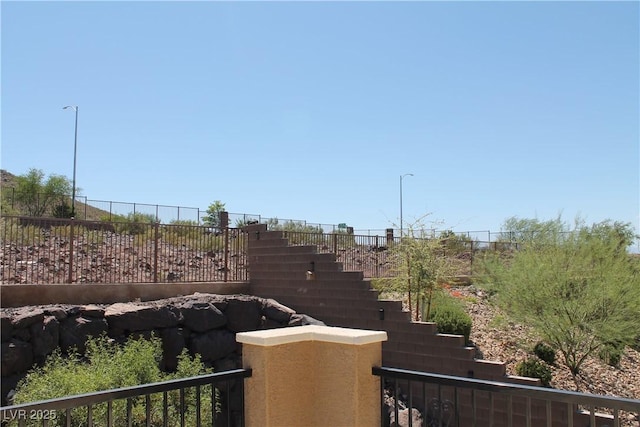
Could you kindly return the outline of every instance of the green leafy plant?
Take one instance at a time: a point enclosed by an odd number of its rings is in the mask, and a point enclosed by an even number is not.
[[[455,256],[470,252],[472,247],[472,242],[469,238],[457,234],[451,230],[446,230],[439,235],[443,251],[448,256]]]
[[[429,315],[423,314],[423,319],[436,323],[438,332],[441,333],[463,335],[467,344],[470,342],[470,335],[472,327],[472,319],[467,313],[462,302],[451,296],[446,291],[440,291],[435,294],[432,303],[432,308]],[[426,305],[423,307],[426,309]]]
[[[287,220],[280,224],[278,219],[274,218],[269,220],[267,225],[270,230],[277,230],[297,232],[314,233],[323,233],[323,229],[319,226],[311,225],[303,221],[299,221]]]
[[[556,357],[556,353],[554,349],[546,343],[540,341],[535,344],[533,351],[536,356],[547,363],[553,365],[555,361]]]
[[[603,361],[609,365],[615,367],[619,367],[622,356],[626,347],[624,343],[616,342],[606,342],[600,349],[598,353],[598,357]]]
[[[216,231],[220,231],[221,227],[220,215],[225,209],[225,204],[219,200],[217,200],[210,204],[206,211],[206,215],[202,217],[202,221],[206,226],[214,228]]]
[[[640,276],[631,256],[625,251],[628,239],[633,233],[630,226],[606,221],[589,226],[577,219],[573,227],[566,225],[560,230],[555,224],[529,242],[507,259],[494,258],[485,264],[487,274],[482,278],[494,288],[498,301],[506,311],[516,319],[532,326],[542,339],[560,353],[562,362],[568,367],[578,387],[577,376],[584,361],[608,342],[629,343],[635,338],[640,327]]]
[[[18,404],[60,397],[137,385],[210,373],[210,369],[205,368],[198,355],[191,357],[185,349],[179,357],[177,371],[172,374],[162,373],[159,367],[162,352],[160,339],[153,337],[149,340],[139,339],[130,339],[122,346],[105,336],[88,339],[86,355],[81,357],[76,351],[64,357],[59,350],[48,357],[43,366],[32,369],[17,387],[13,403]],[[212,396],[217,396],[216,392],[212,393],[211,386],[203,386],[201,390],[202,421],[211,425],[212,411]],[[169,404],[168,415],[169,425],[180,425],[181,409],[179,391],[168,393]],[[132,417],[134,426],[143,426],[146,422],[145,397],[132,399]],[[196,416],[195,397],[195,389],[185,389],[187,400],[184,409],[186,425],[195,425]],[[154,393],[151,397],[152,408],[157,408],[151,412],[151,426],[162,426],[162,396]],[[113,402],[113,425],[126,425],[126,401],[118,400]],[[71,425],[78,426],[83,425],[87,417],[87,409],[82,406],[71,411]],[[93,417],[98,426],[106,418],[107,404],[93,406]],[[58,411],[58,416],[48,424],[56,427],[66,425],[66,414]],[[215,401],[213,406],[219,410],[219,402]]]
[[[45,175],[43,171],[38,169],[32,168],[26,174],[15,177],[15,189],[12,195],[14,204],[18,211],[29,216],[42,216],[46,213],[53,213],[54,206],[68,204],[69,196],[72,192],[72,184],[69,179],[61,175],[51,174],[45,180]]]
[[[540,379],[542,386],[549,387],[552,379],[552,372],[548,365],[539,359],[535,358],[529,358],[516,364],[516,371],[517,375],[527,377]]]
[[[455,258],[446,256],[443,250],[442,241],[434,237],[420,220],[407,226],[407,235],[402,237],[399,243],[392,247],[392,255],[398,258],[398,269],[395,281],[398,286],[405,287],[410,308],[414,299],[415,305],[414,314],[416,321],[422,312],[423,319],[429,319],[434,296],[444,284],[459,272],[460,266]],[[421,310],[421,304],[425,306]]]
[[[501,229],[502,231],[497,242],[530,243],[538,244],[547,241],[554,241],[566,231],[565,225],[560,216],[552,220],[544,220],[513,217],[507,218],[503,223]]]
[[[54,217],[59,218],[70,218],[74,216],[73,210],[69,203],[65,201],[61,201],[60,203],[53,208],[53,212],[52,213]]]
[[[125,217],[121,216],[117,216],[114,224],[116,232],[123,234],[140,235],[147,233],[154,228],[149,225],[156,223],[156,217],[151,214],[147,214],[136,212],[131,212]]]

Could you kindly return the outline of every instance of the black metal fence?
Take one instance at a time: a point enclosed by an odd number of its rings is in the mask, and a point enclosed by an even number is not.
[[[3,216],[0,220],[0,276],[2,284],[108,283],[203,282],[249,281],[246,252],[247,242],[246,235],[239,228],[225,228],[217,229],[205,226],[182,224],[166,224],[143,222],[113,222],[34,217]],[[334,253],[345,271],[362,271],[365,277],[392,277],[398,274],[400,258],[394,249],[401,240],[391,233],[386,236],[355,235],[343,232],[327,233],[283,230],[283,235],[290,245],[314,245],[319,253]],[[505,242],[478,242],[456,238],[441,241],[442,256],[448,257],[456,263],[459,275],[471,275],[477,258],[487,251],[511,252],[518,249],[518,244]]]
[[[458,377],[375,366],[371,372],[381,378],[381,405],[382,425],[387,426],[395,420],[406,418],[405,425],[410,427],[427,426],[449,427],[470,426],[561,426],[606,426],[611,427],[636,426],[640,412],[640,400],[607,396],[602,396],[569,391]]]
[[[79,220],[97,220],[109,222],[120,221],[125,218],[148,218],[161,223],[192,223],[197,226],[205,223],[204,218],[209,215],[206,209],[194,207],[92,199],[85,196],[75,195],[75,218]],[[26,198],[13,187],[3,188],[2,195],[3,212],[13,215],[26,216],[56,217],[63,218],[68,217],[70,213],[71,195],[51,195],[42,193],[28,194],[28,204],[22,201]],[[316,229],[326,232],[339,230],[339,226],[331,224],[321,224],[309,223],[304,220],[269,218],[259,214],[229,213],[229,226],[239,228],[251,222],[267,223],[271,226],[280,226],[291,225]]]
[[[335,253],[337,261],[342,263],[344,271],[363,271],[365,277],[392,277],[399,272],[401,258],[394,249],[401,241],[400,237],[395,237],[391,234],[384,236],[359,235],[343,233],[317,233],[293,231],[283,231],[283,236],[288,239],[289,245],[307,245],[316,246],[318,253]],[[485,242],[457,239],[437,239],[441,242],[438,256],[448,257],[456,264],[459,275],[469,275],[473,274],[474,262],[484,253],[490,251],[508,253],[519,249],[521,244],[506,242]]]
[[[206,227],[198,226],[151,223],[86,221],[67,219],[12,217],[5,216],[0,219],[0,235],[2,242],[0,249],[0,276],[3,284],[104,283],[185,282],[209,282],[244,281],[248,280],[246,261],[246,236],[241,230],[230,228],[217,231]]]
[[[51,426],[86,427],[101,426],[111,427],[156,426],[188,427],[213,426],[238,427],[244,426],[244,379],[251,376],[251,369],[237,369],[229,371],[130,387],[91,393],[5,407],[0,408],[0,420],[3,426],[11,427],[36,426]]]

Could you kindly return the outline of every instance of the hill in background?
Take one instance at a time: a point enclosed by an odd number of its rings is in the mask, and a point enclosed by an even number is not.
[[[92,221],[97,221],[109,217],[109,212],[81,202],[76,199],[75,206],[77,215],[77,219],[80,219]],[[11,189],[16,187],[16,175],[13,174],[3,169],[0,169],[0,193],[4,201],[6,201],[9,206],[16,206],[11,202],[12,193]],[[15,211],[10,213],[18,215],[21,213]],[[9,213],[3,210],[3,214]],[[70,196],[69,198],[69,204],[70,202]]]

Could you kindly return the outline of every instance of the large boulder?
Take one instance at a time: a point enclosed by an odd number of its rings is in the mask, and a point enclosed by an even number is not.
[[[215,330],[193,337],[191,341],[191,352],[200,354],[203,362],[212,361],[226,357],[235,351],[236,345],[235,334],[225,329],[220,330]]]
[[[270,319],[282,324],[287,324],[289,321],[292,315],[296,313],[293,309],[285,306],[272,299],[265,299],[263,303],[263,313],[267,319]]]
[[[186,344],[185,329],[175,327],[177,328],[167,328],[162,330],[161,334],[163,354],[163,366],[166,371],[175,371],[177,367],[178,357],[180,355]]]
[[[225,325],[227,320],[224,314],[212,304],[208,302],[187,301],[177,307],[182,314],[183,319],[182,322],[184,326],[195,332],[204,332],[213,329],[219,328]]]
[[[389,427],[400,427],[419,426],[423,425],[422,415],[417,408],[408,409],[410,408],[406,408],[398,411],[398,421],[395,420],[395,412],[393,411],[389,413]],[[409,419],[411,416],[411,422]]]
[[[99,306],[91,304],[92,305],[87,305],[80,308],[80,313],[85,317],[102,318],[104,317],[105,309]]]
[[[31,368],[33,363],[33,353],[31,344],[18,340],[14,339],[9,342],[3,343],[1,345],[1,375],[3,377],[25,372]]]
[[[407,427],[411,425],[418,426],[423,426],[423,415],[417,408],[409,408],[407,404],[402,399],[396,400],[386,388],[383,395],[383,405],[384,409],[383,414],[383,424],[392,427]],[[398,407],[398,416],[396,421],[395,407],[397,403]],[[433,422],[437,424],[437,420]],[[431,423],[426,425],[432,425]]]
[[[132,331],[151,330],[157,328],[164,328],[177,327],[181,319],[180,313],[175,308],[167,306],[139,305],[134,303],[117,303],[109,306],[105,311],[104,316],[108,323],[110,328],[118,329],[126,331]]]
[[[13,334],[13,330],[11,318],[9,315],[3,312],[4,313],[0,313],[0,327],[1,325],[0,333],[0,337],[2,342],[9,342],[11,339]]]
[[[68,317],[68,315],[67,310],[66,310],[62,307],[57,306],[53,306],[51,307],[47,307],[44,311],[46,316],[47,315],[53,316],[57,319],[56,320],[60,321]]]
[[[302,314],[298,314],[296,313],[291,316],[288,326],[302,326],[309,325],[326,326],[325,323],[310,316]]]
[[[224,313],[227,318],[227,328],[234,332],[242,332],[258,330],[262,323],[262,301],[256,297],[244,296],[236,296],[228,298],[228,304]]]
[[[65,352],[69,352],[74,346],[81,355],[86,351],[86,341],[89,336],[97,337],[107,332],[108,328],[107,320],[103,319],[91,318],[80,316],[78,317],[71,317],[63,320],[60,325],[60,347]]]
[[[44,319],[45,314],[43,310],[38,308],[32,308],[26,307],[19,311],[16,316],[13,317],[12,322],[12,326],[16,329],[20,329],[27,328],[31,325],[35,323],[40,322]]]
[[[30,325],[31,339],[31,343],[33,347],[33,354],[36,361],[41,362],[58,347],[59,341],[59,323],[54,316],[46,316],[42,322],[37,323]]]

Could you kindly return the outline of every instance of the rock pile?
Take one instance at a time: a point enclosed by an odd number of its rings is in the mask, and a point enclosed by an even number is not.
[[[6,405],[6,397],[9,392],[35,363],[41,363],[58,347],[65,353],[74,348],[83,354],[87,337],[105,334],[121,343],[130,337],[150,337],[153,333],[162,340],[163,351],[162,370],[171,371],[176,369],[178,356],[185,347],[193,354],[199,353],[203,362],[213,366],[217,372],[241,367],[241,351],[235,340],[235,333],[255,330],[323,323],[308,316],[298,313],[274,300],[244,295],[218,295],[197,293],[192,295],[148,302],[133,302],[108,305],[55,305],[0,309],[1,340],[2,406]]]

